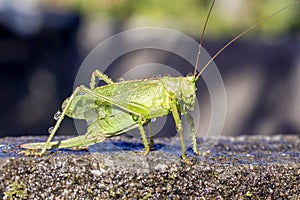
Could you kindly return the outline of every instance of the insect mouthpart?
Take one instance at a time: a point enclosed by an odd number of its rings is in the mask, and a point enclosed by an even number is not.
[[[184,95],[182,99],[183,103],[183,111],[187,111],[186,112],[194,110],[195,99],[195,95],[191,95],[187,97],[185,96],[184,98]]]

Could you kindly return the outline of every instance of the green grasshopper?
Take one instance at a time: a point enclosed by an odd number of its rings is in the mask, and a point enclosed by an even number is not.
[[[36,155],[43,155],[47,149],[58,148],[85,147],[102,142],[107,138],[123,134],[130,130],[138,128],[144,145],[144,153],[147,154],[153,145],[153,138],[151,128],[151,119],[164,116],[171,113],[174,119],[181,143],[182,153],[182,159],[190,164],[186,154],[186,148],[182,131],[182,125],[179,113],[186,118],[191,127],[192,140],[194,153],[199,154],[193,120],[192,116],[189,114],[194,108],[196,96],[196,82],[204,71],[222,51],[239,38],[257,26],[275,15],[291,6],[291,4],[281,9],[253,25],[234,38],[219,50],[197,74],[198,62],[203,39],[208,20],[215,1],[213,0],[208,15],[206,19],[199,46],[194,72],[192,75],[184,77],[160,77],[143,80],[133,80],[121,82],[113,82],[109,77],[98,70],[92,73],[90,84],[89,88],[82,85],[76,88],[71,96],[64,101],[62,105],[62,111],[54,127],[51,131],[50,135],[45,143],[30,143],[21,145],[21,148],[32,149],[43,149]],[[60,141],[51,141],[65,116],[66,115],[75,119],[82,119],[87,121],[88,127],[86,134],[72,138]],[[149,145],[143,126],[147,124],[149,125],[150,141]],[[101,79],[108,84],[97,88],[96,78]]]

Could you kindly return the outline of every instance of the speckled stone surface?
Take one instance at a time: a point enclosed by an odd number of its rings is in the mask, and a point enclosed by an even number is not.
[[[0,139],[0,186],[1,196],[7,199],[13,198],[20,199],[118,199],[248,199],[300,199],[300,140],[299,135],[291,135],[287,136],[254,136],[232,137],[220,137],[213,148],[201,151],[201,156],[194,155],[188,148],[188,156],[194,164],[190,167],[180,159],[180,146],[173,146],[167,138],[155,139],[154,151],[151,151],[146,157],[135,152],[141,150],[143,146],[140,141],[135,138],[118,137],[93,147],[88,151],[52,150],[42,157],[25,157],[17,153],[21,150],[17,147],[22,143],[36,140],[43,141],[45,137],[39,138],[35,137],[5,138]],[[199,147],[215,143],[213,139],[199,139]]]

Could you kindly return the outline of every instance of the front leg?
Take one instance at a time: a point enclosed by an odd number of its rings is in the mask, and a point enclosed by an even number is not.
[[[193,150],[195,154],[199,154],[199,151],[197,147],[197,140],[195,132],[194,123],[194,121],[192,117],[189,113],[185,113],[184,116],[187,120],[188,124],[189,122],[190,128],[190,129],[192,137],[193,146]]]
[[[182,158],[188,165],[192,165],[193,163],[187,158],[186,149],[185,145],[184,138],[182,131],[182,123],[178,113],[178,110],[176,105],[176,101],[175,99],[171,99],[171,104],[170,102],[171,110],[176,126],[176,128],[180,138],[182,151]]]

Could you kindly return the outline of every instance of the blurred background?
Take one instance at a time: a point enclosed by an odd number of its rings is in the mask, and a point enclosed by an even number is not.
[[[174,29],[190,36],[199,41],[205,18],[207,14],[211,1],[207,0],[168,0],[164,1],[156,0],[63,0],[0,0],[0,136],[40,135],[48,135],[47,129],[55,123],[53,116],[61,107],[63,100],[71,94],[77,71],[85,57],[97,44],[115,34],[132,28],[149,27],[153,26]],[[225,86],[227,98],[227,115],[223,131],[223,135],[268,134],[298,134],[300,129],[300,5],[291,7],[262,25],[256,28],[225,50],[215,61],[221,73]],[[217,0],[209,21],[204,42],[204,48],[212,55],[228,41],[247,27],[253,24],[258,20],[285,6],[292,1],[280,0]],[[140,54],[136,52],[114,64],[122,66],[122,60],[128,65],[138,65],[152,61],[148,55],[159,54],[163,64],[171,66],[186,66],[185,62],[173,55],[149,50]],[[209,96],[203,82],[197,93],[200,98],[201,119],[201,131],[205,132],[210,120],[210,103]],[[77,134],[72,119],[65,119],[59,131],[60,135]],[[121,75],[112,70],[106,73],[115,80]],[[188,71],[193,70],[191,65]]]

